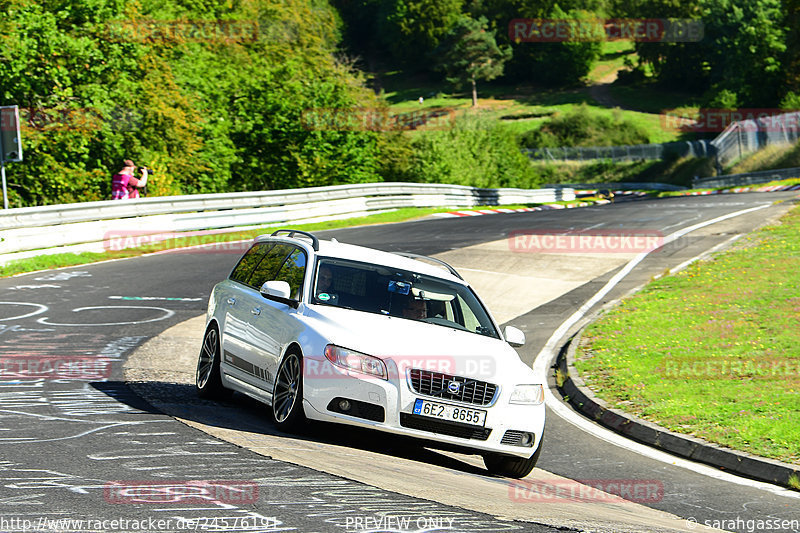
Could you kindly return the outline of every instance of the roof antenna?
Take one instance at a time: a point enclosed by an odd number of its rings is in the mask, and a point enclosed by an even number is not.
[[[333,243],[339,243],[339,242],[336,238],[332,238],[329,240]]]

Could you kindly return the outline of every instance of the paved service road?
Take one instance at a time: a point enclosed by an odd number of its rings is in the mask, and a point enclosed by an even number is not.
[[[716,479],[635,454],[586,433],[550,412],[544,450],[533,478],[559,488],[562,476],[570,479],[657,481],[664,494],[643,502],[642,517],[653,508],[651,527],[638,525],[624,504],[597,500],[593,509],[574,503],[572,510],[550,502],[534,501],[502,480],[488,478],[473,459],[430,451],[406,442],[387,442],[379,436],[321,425],[303,436],[287,437],[270,430],[260,405],[238,396],[226,405],[196,401],[189,386],[157,377],[137,386],[156,405],[180,408],[189,425],[208,424],[226,433],[224,440],[168,418],[134,395],[122,381],[123,365],[135,349],[169,328],[204,313],[209,290],[232,266],[239,255],[183,252],[26,275],[0,281],[0,354],[4,376],[0,384],[0,531],[21,530],[30,523],[36,531],[220,530],[233,531],[496,530],[555,531],[552,526],[585,527],[595,509],[620,512],[621,526],[593,522],[592,530],[624,531],[689,530],[692,525],[662,517],[658,510],[739,531],[749,530],[748,520],[798,520],[797,498]],[[445,257],[464,272],[481,294],[490,289],[498,303],[497,316],[527,331],[529,342],[520,354],[530,364],[555,329],[623,265],[631,254],[543,254],[510,252],[506,240],[512,231],[550,229],[555,233],[592,227],[611,231],[637,229],[668,234],[683,227],[794,195],[778,193],[642,201],[594,208],[435,220],[325,232],[346,242]],[[650,278],[754,226],[780,209],[780,205],[716,224],[692,234],[644,260],[606,299],[615,298]],[[292,448],[313,448],[320,463],[334,457],[351,457],[359,467],[339,476],[263,457],[290,453]],[[479,506],[463,503],[481,499],[476,486],[489,483],[504,496]],[[405,468],[429,473],[413,480],[416,490],[384,486],[404,477]],[[265,437],[287,444],[281,449],[252,451],[247,443]],[[161,361],[178,360],[182,342],[160,344]],[[443,497],[419,494],[419,488],[436,485]],[[53,519],[89,520],[51,529]],[[15,379],[14,372],[38,375],[39,379]],[[542,517],[531,521],[506,519],[528,514]],[[166,378],[176,368],[157,368]]]

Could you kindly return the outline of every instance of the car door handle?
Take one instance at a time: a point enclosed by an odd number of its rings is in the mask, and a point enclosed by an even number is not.
[[[236,301],[236,299],[232,297],[227,299],[227,303],[230,305],[235,305]]]
[[[254,315],[260,315],[261,311],[261,309],[260,307],[256,307],[251,310],[251,313]]]

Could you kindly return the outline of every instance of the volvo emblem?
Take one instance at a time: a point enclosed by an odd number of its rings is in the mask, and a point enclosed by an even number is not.
[[[449,393],[454,394],[458,394],[460,390],[461,385],[460,382],[454,381],[450,381],[447,386],[447,389]]]

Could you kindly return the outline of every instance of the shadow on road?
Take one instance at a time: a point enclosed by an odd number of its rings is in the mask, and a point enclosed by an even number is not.
[[[362,428],[321,422],[309,422],[296,433],[288,434],[276,429],[270,419],[269,409],[266,405],[239,393],[234,393],[230,400],[212,401],[197,398],[194,385],[153,381],[128,383],[135,394],[119,394],[117,386],[112,387],[110,383],[98,383],[93,386],[124,403],[147,412],[162,412],[167,415],[217,428],[271,436],[361,450],[398,458],[439,466],[466,473],[491,477],[484,469],[427,447],[419,440]],[[125,384],[117,384],[126,388]]]

